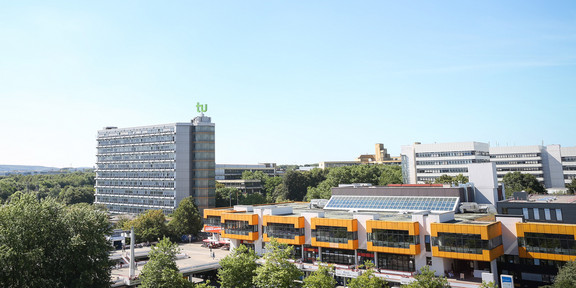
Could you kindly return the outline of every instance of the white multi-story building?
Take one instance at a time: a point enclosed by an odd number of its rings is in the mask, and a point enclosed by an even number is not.
[[[561,156],[563,173],[565,184],[570,184],[576,177],[576,147],[562,147],[561,150]]]
[[[451,176],[462,174],[468,177],[468,165],[472,163],[480,163],[489,161],[495,163],[498,179],[501,183],[505,174],[512,172],[519,172],[532,175],[547,188],[557,188],[562,189],[576,177],[576,147],[569,147],[563,148],[559,145],[546,145],[490,147],[488,143],[472,142],[462,142],[458,143],[446,143],[424,144],[417,143],[407,146],[402,146],[402,164],[404,183],[413,184],[432,182],[441,175],[445,174]]]
[[[460,174],[468,177],[468,165],[474,163],[483,163],[490,162],[489,153],[489,147],[488,143],[472,142],[444,143],[432,144],[421,144],[417,142],[413,145],[402,146],[401,150],[403,179],[404,183],[409,184],[432,182],[437,178],[445,174],[451,176],[456,176]]]
[[[95,203],[104,205],[113,213],[139,213],[153,209],[160,209],[170,214],[178,205],[181,200],[193,195],[200,210],[215,206],[215,175],[214,126],[210,118],[202,115],[195,118],[189,123],[178,123],[126,128],[108,127],[98,132]]]
[[[535,176],[538,181],[548,188],[560,188],[564,187],[563,175],[561,161],[561,154],[560,145],[549,145],[547,146],[533,145],[531,146],[516,146],[490,147],[490,155],[491,161],[495,163],[497,168],[498,181],[502,181],[504,176],[510,172],[519,172]]]

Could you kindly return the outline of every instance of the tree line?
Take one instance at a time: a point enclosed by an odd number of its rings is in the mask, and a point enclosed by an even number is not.
[[[216,195],[216,207],[225,207],[238,204],[245,205],[253,204],[276,203],[290,201],[308,201],[312,199],[328,199],[331,195],[331,188],[336,187],[340,184],[365,183],[376,185],[398,184],[402,184],[402,175],[400,166],[374,165],[357,165],[322,169],[316,168],[307,171],[289,170],[284,175],[280,176],[271,177],[261,171],[247,171],[243,173],[242,179],[249,180],[255,179],[260,180],[262,187],[262,193],[255,193],[247,194],[241,193],[237,188],[227,188],[221,184],[217,184]]]
[[[11,196],[17,192],[36,192],[39,198],[53,197],[66,204],[86,203],[93,204],[94,198],[95,174],[93,170],[86,170],[69,173],[33,175],[22,175],[18,174],[6,176],[0,176],[0,203],[6,202]]]

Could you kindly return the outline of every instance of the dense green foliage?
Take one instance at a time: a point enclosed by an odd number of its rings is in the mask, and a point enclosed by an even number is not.
[[[270,242],[266,246],[266,252],[263,257],[264,263],[256,268],[256,275],[253,279],[253,283],[256,287],[263,288],[283,288],[298,287],[298,284],[294,281],[297,280],[302,276],[302,272],[292,263],[288,261],[292,253],[293,247],[285,244],[280,244],[276,239],[272,238]]]
[[[218,271],[218,281],[223,288],[248,288],[253,287],[252,283],[253,279],[256,275],[255,272],[258,265],[256,261],[258,257],[253,250],[243,245],[241,245],[219,262],[221,267]]]
[[[171,219],[168,225],[168,229],[172,235],[179,238],[179,236],[186,235],[197,235],[203,227],[202,222],[202,218],[197,207],[194,197],[190,196],[180,201],[178,206],[174,211]]]
[[[409,284],[401,286],[404,288],[451,288],[446,277],[442,276],[439,277],[435,276],[435,271],[430,270],[429,266],[425,266],[421,268],[420,273],[414,274],[415,281]]]
[[[546,286],[546,288],[571,288],[576,287],[576,261],[569,261],[561,268],[556,276],[552,285]]]
[[[337,283],[333,276],[334,270],[332,266],[319,265],[317,270],[312,273],[302,281],[304,282],[303,288],[331,288],[336,287]]]
[[[17,193],[12,195],[8,203],[0,206],[0,287],[109,287],[111,263],[108,257],[108,253],[112,248],[104,235],[109,235],[110,225],[106,214],[85,203],[67,206],[51,197],[40,199],[38,193]]]
[[[539,183],[535,176],[518,172],[510,172],[503,176],[503,181],[505,185],[506,196],[509,197],[511,196],[513,192],[525,191],[529,193],[546,193],[546,189],[543,185]]]
[[[91,171],[85,172],[78,172],[57,174],[35,175],[20,175],[0,176],[0,201],[4,202],[13,194],[19,191],[24,192],[35,191],[41,199],[49,196],[57,198],[67,204],[72,204],[84,202],[91,203],[94,201],[95,172]]]
[[[226,207],[239,204],[253,204],[276,203],[288,201],[308,201],[312,199],[328,199],[331,195],[331,188],[336,187],[340,184],[363,183],[370,183],[374,185],[402,184],[402,175],[400,166],[379,165],[358,165],[321,169],[317,168],[307,171],[289,170],[281,176],[271,177],[260,171],[251,172],[247,171],[243,173],[242,178],[247,180],[254,179],[260,180],[262,184],[262,194],[256,193],[246,195],[234,188],[224,188],[222,184],[217,184],[216,195],[216,207]]]
[[[379,278],[374,274],[374,270],[371,268],[375,268],[374,264],[370,261],[366,261],[364,265],[365,269],[361,275],[356,278],[351,279],[350,283],[349,283],[348,287],[353,288],[379,288],[388,287],[387,282],[383,279]]]
[[[340,184],[363,183],[369,183],[376,185],[401,184],[402,182],[401,166],[375,165],[358,165],[356,166],[350,166],[331,168],[327,169],[326,179],[321,182],[316,186],[310,186],[307,191],[306,200],[317,199],[328,199],[331,195],[331,188],[336,187]]]
[[[576,194],[576,179],[573,179],[570,184],[566,185],[567,190],[568,194]]]
[[[187,197],[181,201],[179,205],[175,210],[169,223],[161,210],[149,210],[141,214],[135,220],[129,220],[126,218],[120,218],[116,226],[118,229],[129,230],[133,226],[135,233],[137,242],[154,242],[164,237],[168,237],[175,241],[179,241],[182,235],[197,235],[202,228],[202,217],[199,212],[193,197]]]
[[[140,275],[141,279],[141,283],[140,287],[145,288],[161,288],[165,287],[182,288],[195,287],[192,283],[182,277],[175,262],[175,257],[179,250],[177,244],[173,243],[167,238],[163,238],[159,243],[151,248],[149,255],[149,261],[144,266]]]
[[[451,176],[444,174],[439,177],[435,179],[435,183],[440,184],[449,184],[457,186],[457,185],[462,184],[468,183],[469,179],[468,177],[464,176],[462,175],[464,174],[459,174],[456,176]]]
[[[157,241],[161,238],[166,236],[170,236],[166,223],[166,219],[162,211],[163,210],[149,210],[142,214],[141,214],[135,219],[131,221],[125,222],[123,229],[125,230],[129,230],[133,226],[136,238],[136,242],[152,242]]]

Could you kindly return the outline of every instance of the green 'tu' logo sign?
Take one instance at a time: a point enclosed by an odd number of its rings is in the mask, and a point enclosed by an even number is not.
[[[197,108],[197,112],[206,112],[207,110],[207,104],[200,104],[198,101],[196,106]]]

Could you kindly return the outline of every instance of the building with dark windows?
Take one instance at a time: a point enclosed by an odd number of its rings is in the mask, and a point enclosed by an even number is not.
[[[147,210],[160,209],[169,214],[176,208],[181,200],[189,196],[194,197],[200,210],[215,206],[215,172],[214,125],[209,117],[202,115],[194,118],[190,123],[176,123],[127,128],[107,127],[103,130],[98,131],[96,182],[95,203],[105,205],[111,213],[141,213]]]
[[[513,275],[516,283],[520,283],[524,287],[535,287],[552,282],[560,267],[568,261],[576,260],[576,195],[528,195],[524,192],[515,192],[512,199],[503,200],[498,203],[498,209],[500,214],[497,218],[503,225],[504,233],[513,236],[503,239],[510,243],[511,249],[498,259],[499,273]]]
[[[260,171],[267,175],[271,177],[277,176],[278,174],[276,163],[262,163],[258,164],[216,164],[215,175],[217,181],[224,180],[238,180],[242,179],[242,174],[245,172],[253,172]]]
[[[457,187],[438,185],[400,185],[384,187],[361,185],[348,185],[332,189],[332,198],[320,208],[310,203],[298,202],[267,205],[239,205],[228,208],[206,209],[204,213],[205,224],[204,231],[213,233],[214,241],[229,241],[232,249],[242,245],[249,246],[261,255],[265,250],[265,245],[272,238],[294,247],[294,261],[298,267],[307,273],[314,271],[320,262],[334,264],[336,268],[335,277],[342,283],[361,274],[357,267],[370,259],[378,269],[376,275],[396,284],[405,284],[413,281],[413,274],[427,264],[440,275],[449,272],[467,279],[480,279],[485,272],[492,278],[497,270],[496,260],[504,254],[501,223],[486,218],[486,213],[458,213],[461,203],[475,201],[479,199],[494,199],[493,195],[478,195],[488,193],[497,193],[497,188],[479,189],[470,184]],[[484,162],[483,167],[492,171],[493,164]]]

